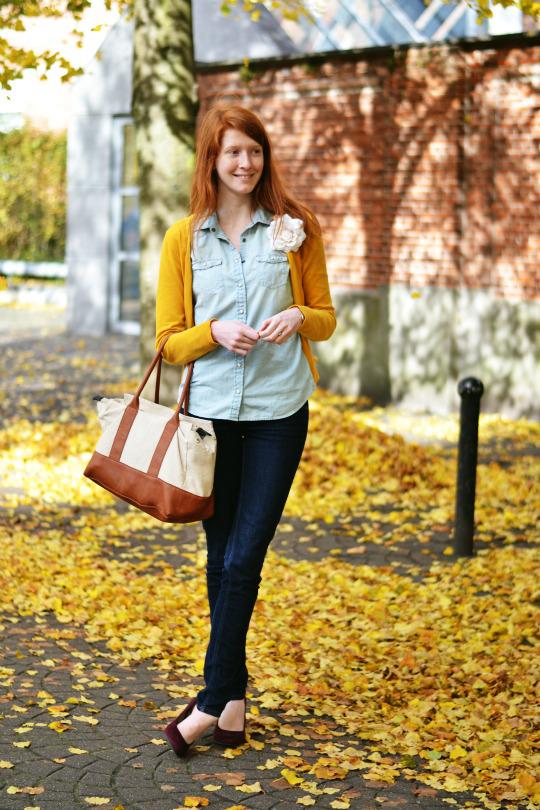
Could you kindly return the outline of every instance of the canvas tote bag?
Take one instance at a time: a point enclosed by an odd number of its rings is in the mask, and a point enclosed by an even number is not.
[[[159,404],[159,389],[163,348],[166,342],[165,337],[149,366],[135,394],[115,398],[97,397],[97,408],[102,434],[83,474],[121,499],[164,522],[178,523],[191,522],[211,517],[214,510],[213,486],[216,451],[216,439],[211,420],[188,416],[189,387],[193,370],[193,363],[188,364],[188,371],[181,395],[175,410]],[[139,396],[157,364],[157,369],[154,402]]]

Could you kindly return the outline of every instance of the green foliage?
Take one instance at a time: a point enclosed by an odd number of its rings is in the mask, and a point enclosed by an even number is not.
[[[278,13],[286,19],[297,20],[303,16],[311,20],[312,16],[309,6],[311,4],[305,0],[224,0],[221,4],[221,13],[225,15],[229,15],[234,7],[250,15],[252,21],[258,21],[261,13],[261,6],[265,7],[270,11],[274,13]]]
[[[245,83],[249,83],[254,77],[255,73],[251,70],[249,60],[248,58],[244,58],[242,67],[239,70],[239,77],[241,81]]]
[[[222,0],[221,9],[224,14],[229,14],[234,7],[249,14],[252,19],[258,19],[260,15],[260,7],[263,6],[273,13],[281,16],[285,19],[298,20],[303,16],[313,21],[313,13],[324,10],[325,4],[324,0]],[[493,16],[493,6],[512,7],[517,7],[525,14],[540,19],[540,3],[536,0],[465,0],[466,4],[477,13],[477,21],[481,23],[484,19]],[[456,2],[454,0],[442,0],[446,3]],[[425,0],[427,6],[434,0]]]
[[[65,184],[66,180],[66,135],[40,131],[28,126],[6,133],[0,133],[0,258],[5,259],[36,261],[64,261],[65,250],[66,202]]]
[[[535,0],[465,0],[466,4],[477,13],[476,22],[480,25],[484,20],[493,17],[493,7],[500,6],[504,8],[517,7],[525,14],[540,20],[540,3]],[[447,3],[453,2],[453,0],[442,0]]]
[[[313,76],[318,74],[320,70],[320,65],[318,62],[314,62],[309,60],[302,63],[302,68],[307,76]]]
[[[75,68],[60,52],[51,50],[37,51],[27,47],[19,47],[9,37],[10,32],[26,32],[26,20],[33,18],[70,17],[75,25],[81,19],[88,7],[92,5],[91,0],[15,0],[11,2],[0,0],[0,87],[9,91],[13,81],[22,78],[26,69],[36,70],[41,77],[46,77],[47,71],[54,65],[62,70],[62,81],[68,81],[73,77],[84,72],[81,68]],[[105,0],[105,7],[109,9],[115,6],[121,10],[131,10],[133,0]],[[83,32],[74,28],[72,33],[78,47],[82,46]]]

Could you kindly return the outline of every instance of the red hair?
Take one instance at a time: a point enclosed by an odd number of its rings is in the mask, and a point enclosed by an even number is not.
[[[202,118],[197,133],[196,157],[194,174],[191,191],[190,210],[194,217],[194,226],[216,211],[218,198],[218,181],[215,164],[220,151],[224,133],[228,129],[235,129],[248,136],[262,147],[264,160],[263,171],[260,179],[252,194],[253,212],[260,206],[277,216],[287,214],[295,218],[302,219],[307,236],[320,233],[318,223],[311,211],[292,196],[287,190],[281,178],[280,173],[272,154],[271,144],[263,123],[253,112],[237,104],[219,104],[210,108]]]

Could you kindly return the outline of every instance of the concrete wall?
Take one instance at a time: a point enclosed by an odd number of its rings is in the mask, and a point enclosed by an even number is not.
[[[394,284],[375,291],[361,291],[336,287],[332,290],[338,316],[338,326],[331,341],[313,344],[323,385],[344,394],[368,396],[380,404],[392,402],[419,412],[444,413],[459,410],[458,381],[466,376],[476,376],[485,384],[481,407],[484,412],[497,411],[509,417],[540,419],[540,301],[521,301],[495,298],[489,291],[427,287],[413,289],[406,285]]]

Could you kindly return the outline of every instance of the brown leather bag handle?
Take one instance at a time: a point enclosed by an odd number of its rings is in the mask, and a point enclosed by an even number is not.
[[[155,402],[159,404],[159,387],[162,358],[162,351],[170,335],[168,335],[162,341],[154,357],[150,363],[136,392],[126,409],[120,422],[110,452],[110,458],[119,461],[130,431],[139,409],[139,398],[156,365],[158,366],[157,373],[155,395]],[[181,396],[170,422],[177,426],[179,422],[179,415],[184,405],[184,414],[187,414],[189,399],[189,387],[193,370],[193,361],[188,366],[188,372]],[[159,449],[156,448],[155,456]],[[152,461],[158,462],[157,458]]]
[[[155,393],[155,402],[159,404],[159,391],[161,371],[162,355],[162,351],[170,335],[167,335],[162,341],[154,357],[150,363],[138,388],[130,404],[130,407],[138,407],[139,401],[139,397],[148,381],[157,363],[158,365]]]
[[[178,429],[179,425],[182,408],[184,408],[184,414],[187,414],[189,397],[189,387],[193,370],[193,362],[188,364],[188,373],[183,388],[181,396],[173,415],[167,422],[159,441],[156,447],[147,471],[149,475],[157,476],[161,467],[163,460],[171,442]]]
[[[139,397],[148,381],[155,367],[157,366],[154,401],[159,404],[160,379],[161,375],[162,359],[162,351],[170,335],[167,335],[162,341],[154,357],[150,363],[140,384],[129,406],[138,408]],[[182,393],[181,402],[186,401],[186,405],[185,412],[187,412],[189,397],[189,385],[193,368],[193,362],[187,364],[190,369]],[[188,389],[186,393],[186,384]]]

